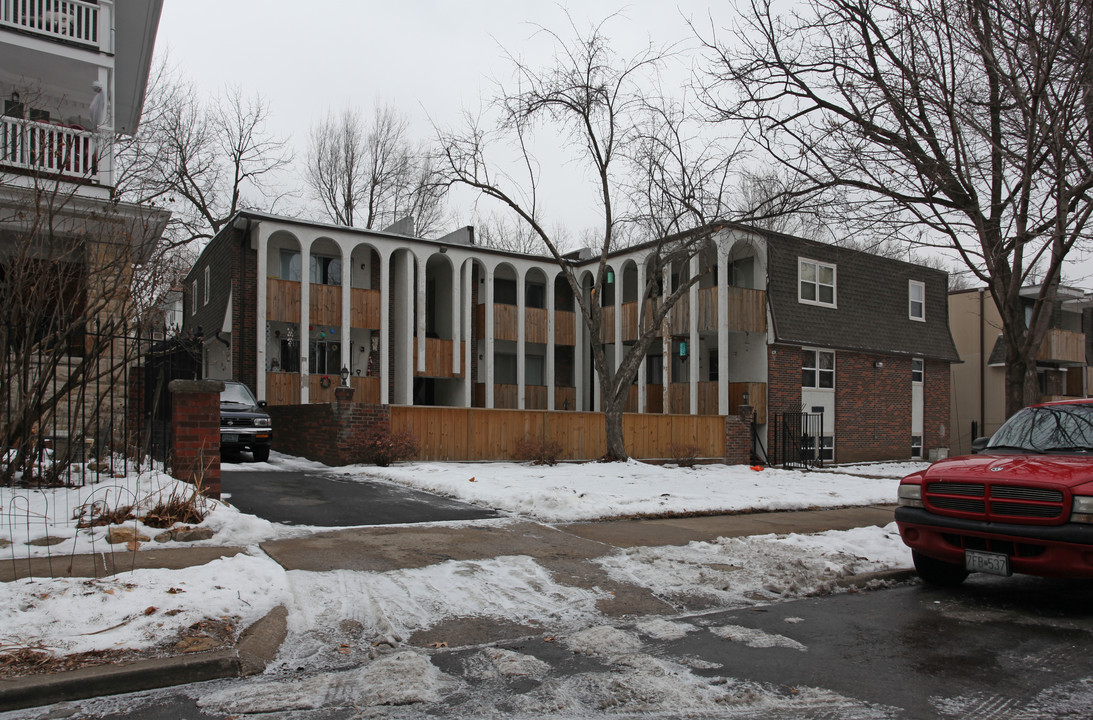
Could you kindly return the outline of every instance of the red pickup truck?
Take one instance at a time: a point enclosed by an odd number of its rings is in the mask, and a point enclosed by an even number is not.
[[[1006,576],[1019,573],[1049,577],[1093,578],[1093,399],[1043,403],[1016,412],[986,443],[976,442],[979,453],[942,460],[901,480],[895,517],[903,542],[912,549],[914,565],[921,579],[932,584],[955,587],[974,571]]]

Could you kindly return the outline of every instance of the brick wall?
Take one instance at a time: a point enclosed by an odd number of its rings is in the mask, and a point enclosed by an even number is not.
[[[220,458],[220,416],[219,396],[225,385],[220,381],[196,380],[173,380],[167,386],[172,395],[172,448],[171,475],[177,479],[199,484],[206,497],[219,498],[221,491]]]
[[[835,438],[835,461],[839,463],[908,459],[911,452],[911,359],[906,357],[836,351]],[[949,446],[948,422],[950,382],[949,363],[942,361],[926,361],[924,370],[923,445],[924,457],[932,448]],[[770,416],[801,410],[801,351],[796,346],[774,345],[768,349],[768,406]],[[878,361],[884,363],[882,368],[875,367]]]
[[[378,426],[390,429],[390,410],[386,405],[345,402],[323,404],[270,406],[266,408],[272,418],[274,433],[274,449],[285,454],[299,456],[333,466],[339,466],[363,462],[361,450],[366,435],[371,428]]]
[[[752,439],[751,430],[753,415],[751,408],[742,409],[740,416],[730,415],[725,418],[725,464],[751,464]]]

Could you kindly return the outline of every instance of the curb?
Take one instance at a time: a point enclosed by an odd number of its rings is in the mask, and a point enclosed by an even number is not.
[[[917,572],[911,568],[898,568],[855,575],[841,578],[834,583],[837,587],[849,589],[862,589],[874,582],[903,582],[917,578]]]
[[[60,702],[160,688],[224,678],[245,676],[260,673],[275,656],[287,632],[287,610],[280,605],[242,632],[235,648],[111,665],[96,666],[58,673],[5,680],[0,680],[0,712],[47,705]]]

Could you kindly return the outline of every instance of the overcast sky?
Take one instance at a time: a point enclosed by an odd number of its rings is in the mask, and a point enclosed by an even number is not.
[[[300,160],[306,152],[308,129],[328,113],[352,105],[369,117],[377,101],[395,106],[411,118],[417,140],[433,138],[432,123],[448,128],[458,123],[463,109],[477,112],[491,92],[493,78],[508,78],[512,67],[503,54],[506,49],[536,64],[546,64],[552,53],[552,43],[536,30],[540,24],[569,36],[565,5],[552,3],[500,2],[493,0],[407,0],[403,2],[240,0],[165,0],[156,46],[203,91],[212,94],[230,84],[240,84],[247,95],[257,92],[271,104],[272,129],[291,140]],[[619,14],[606,27],[619,55],[628,56],[653,42],[659,45],[691,39],[686,18],[707,19],[709,0],[682,0],[678,3],[645,0],[628,4],[618,1],[588,0],[571,6],[569,13],[580,30],[613,14]],[[553,187],[544,187],[550,219],[587,227],[601,217],[569,165],[569,175],[546,175]],[[470,223],[469,195],[455,196],[449,203],[454,225]],[[677,66],[681,84],[687,74]]]
[[[491,92],[493,78],[509,78],[511,67],[503,50],[522,56],[533,65],[546,65],[553,46],[536,28],[543,25],[568,37],[567,5],[545,2],[503,2],[496,0],[404,0],[400,2],[313,0],[165,0],[157,41],[157,52],[168,52],[172,62],[205,93],[212,96],[228,85],[240,85],[248,96],[258,92],[271,106],[271,130],[289,140],[300,161],[306,152],[308,129],[329,112],[356,106],[367,118],[377,101],[395,106],[411,119],[416,140],[432,139],[432,124],[447,128],[457,124],[463,110],[477,111]],[[687,19],[708,28],[711,21],[720,28],[732,25],[732,2],[697,0],[619,2],[615,0],[586,0],[568,5],[568,13],[580,30],[617,13],[605,28],[619,55],[626,57],[649,44],[694,43]],[[572,163],[544,157],[544,194],[550,223],[565,223],[574,234],[595,224],[600,216],[588,187]],[[1065,282],[1088,284],[1093,263],[1075,250],[1064,276]],[[449,199],[453,227],[472,222],[471,195],[462,192]],[[681,86],[688,74],[682,65],[675,69]]]

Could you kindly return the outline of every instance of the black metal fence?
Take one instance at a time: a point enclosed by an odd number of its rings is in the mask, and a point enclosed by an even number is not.
[[[808,469],[823,466],[825,450],[824,443],[823,413],[786,412],[771,416],[774,420],[770,436],[772,445],[770,455],[776,464],[786,468],[795,468]]]
[[[170,451],[169,424],[171,405],[168,383],[173,379],[197,379],[200,371],[200,342],[161,326],[130,326],[97,321],[62,343],[41,342],[23,328],[0,323],[6,351],[0,361],[0,479],[4,484],[37,487],[83,484],[88,463],[108,463],[119,457],[139,463],[168,460]]]

